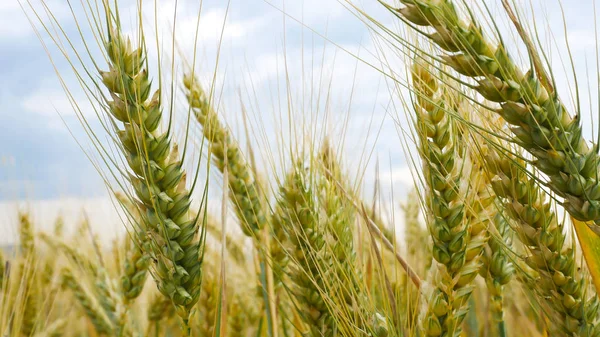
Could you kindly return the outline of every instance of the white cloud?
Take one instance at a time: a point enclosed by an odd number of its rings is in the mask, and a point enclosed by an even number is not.
[[[27,17],[28,15],[35,24],[38,24],[38,19],[33,11],[32,6],[44,23],[48,23],[50,20],[46,14],[43,7],[46,6],[50,9],[55,19],[60,21],[68,12],[68,8],[66,2],[58,0],[49,0],[43,1],[43,6],[35,3],[30,5],[29,1],[19,0],[0,0],[0,39],[17,39],[32,36],[34,31]]]
[[[400,167],[394,168],[390,171],[382,173],[381,176],[381,182],[385,184],[391,183],[391,184],[395,185],[399,183],[407,187],[413,187],[415,183],[415,179],[413,177],[413,168],[406,166],[402,166]]]
[[[23,101],[22,106],[25,110],[39,114],[46,117],[58,117],[59,114],[63,116],[72,116],[76,115],[76,110],[73,108],[77,108],[82,114],[87,115],[94,112],[93,111],[91,104],[85,97],[81,98],[74,97],[78,105],[74,107],[64,91],[55,89],[40,88],[30,93]]]
[[[33,92],[25,98],[22,104],[26,110],[32,112],[45,116],[53,116],[57,114],[57,112],[64,115],[70,115],[75,113],[68,99],[63,91],[59,91],[54,89],[48,90],[38,90]]]
[[[31,26],[21,8],[18,1],[14,0],[12,1],[9,0],[5,1],[0,1],[0,23],[0,38],[17,38],[29,35],[32,31]]]
[[[38,88],[33,90],[21,99],[21,109],[38,115],[46,121],[47,127],[56,130],[67,132],[65,122],[72,125],[77,116],[82,116],[85,118],[96,119],[94,106],[82,92],[80,88],[74,86],[71,94],[77,105],[73,105],[66,93],[62,90],[42,84]],[[75,126],[79,123],[75,121]]]
[[[241,39],[262,26],[266,20],[266,16],[256,16],[241,20],[232,19],[231,13],[227,13],[226,8],[217,8],[203,9],[200,13],[198,7],[188,3],[179,3],[177,9],[176,25],[173,24],[175,9],[173,1],[163,1],[158,4],[157,14],[155,14],[154,8],[145,7],[144,19],[146,24],[154,25],[155,17],[163,38],[170,39],[174,27],[177,42],[184,51],[193,49],[196,40],[200,43],[216,42],[223,38],[224,42]],[[154,27],[146,27],[146,32],[154,31]]]
[[[588,29],[570,30],[567,35],[570,48],[572,48],[572,51],[585,53],[586,52],[595,51],[598,45],[593,29]]]

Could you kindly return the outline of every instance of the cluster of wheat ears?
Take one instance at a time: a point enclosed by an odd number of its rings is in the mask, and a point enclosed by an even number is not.
[[[402,101],[416,148],[415,188],[401,205],[405,224],[399,236],[386,213],[362,196],[338,153],[334,135],[288,154],[284,176],[269,180],[261,178],[265,172],[250,150],[240,145],[220,114],[212,86],[204,86],[192,66],[178,82],[165,83],[160,69],[153,75],[142,23],[134,36],[124,36],[117,5],[106,0],[85,4],[89,22],[104,58],[90,50],[94,44],[64,44],[62,31],[40,17],[41,11],[28,13],[40,33],[46,33],[67,59],[96,109],[97,120],[80,112],[81,121],[108,170],[100,170],[124,216],[127,235],[109,246],[99,243],[84,220],[72,237],[62,232],[65,225],[59,217],[53,233],[37,232],[34,218],[26,212],[19,212],[20,246],[13,254],[3,253],[0,265],[0,335],[5,336],[375,336],[600,336],[598,288],[600,229],[600,187],[597,145],[584,138],[579,111],[570,111],[558,95],[546,56],[522,26],[510,3],[501,1],[526,51],[528,63],[516,62],[499,34],[490,32],[461,0],[400,0],[398,6],[381,4],[414,35],[409,39],[347,3],[376,34],[412,60],[403,80],[397,71],[386,74],[395,85],[408,87],[411,99]],[[222,212],[216,215],[207,205],[209,179],[203,180],[199,161],[222,176]],[[173,94],[164,94],[170,84],[186,94],[183,139],[175,139],[178,126]],[[112,144],[107,146],[91,124],[99,120]],[[94,67],[82,58],[91,55]]]

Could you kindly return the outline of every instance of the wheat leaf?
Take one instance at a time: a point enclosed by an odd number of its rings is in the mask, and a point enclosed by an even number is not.
[[[587,223],[571,218],[587,265],[597,292],[600,292],[600,237],[589,227]]]

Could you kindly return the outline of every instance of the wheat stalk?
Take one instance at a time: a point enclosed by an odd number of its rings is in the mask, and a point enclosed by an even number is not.
[[[6,258],[5,257],[3,250],[0,250],[0,290],[1,292],[4,287],[4,286],[6,280],[7,272],[7,268],[8,262]]]

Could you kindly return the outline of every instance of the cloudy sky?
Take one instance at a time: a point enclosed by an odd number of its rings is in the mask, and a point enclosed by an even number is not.
[[[390,104],[389,81],[366,63],[375,62],[376,44],[365,25],[355,15],[336,0],[230,0],[204,0],[200,17],[196,63],[202,78],[210,80],[219,54],[216,83],[220,111],[236,134],[244,140],[240,111],[247,111],[255,145],[267,171],[272,169],[280,148],[276,143],[282,134],[307,132],[299,121],[312,120],[335,136],[335,141],[344,145],[348,165],[355,168],[369,164],[367,175],[372,175],[373,165],[378,159],[383,183],[405,192],[411,183],[410,160],[405,159],[403,140],[396,121],[402,106]],[[65,95],[48,56],[18,0],[2,0],[0,7],[0,122],[0,199],[51,199],[67,197],[96,197],[106,193],[99,175],[90,161],[98,158]],[[592,83],[591,89],[580,93],[588,135],[592,133],[589,111],[597,111],[596,94],[597,76],[594,27],[593,0],[572,0],[564,11],[569,32],[562,32],[562,15],[558,1],[540,0],[532,4],[544,44],[557,40],[557,46],[547,48],[553,63],[558,65],[557,80],[564,97],[571,97],[573,85],[570,66],[561,67],[567,55],[563,37],[568,36],[580,84]],[[144,23],[152,29],[154,20],[158,23],[159,38],[167,45],[161,48],[168,69],[170,60],[169,33],[174,27],[180,52],[188,60],[193,59],[194,38],[198,16],[198,0],[179,0],[177,23],[173,24],[174,11],[171,0],[156,0],[158,15],[154,14],[153,1],[144,1]],[[80,105],[83,114],[94,124],[95,116],[67,62],[50,47],[56,68]],[[77,48],[83,47],[70,9],[63,0],[45,0],[46,4]],[[398,24],[383,12],[375,0],[357,1],[362,8],[393,26]],[[39,0],[21,1],[29,18],[38,22],[27,2],[37,9],[43,23],[50,23]],[[128,1],[118,1],[122,4],[124,21],[132,23],[135,16]],[[294,123],[281,122],[281,116],[287,116],[290,110],[296,118]],[[75,0],[74,11],[78,20],[86,19]],[[496,12],[500,1],[488,0],[492,12]],[[89,30],[83,27],[83,37],[92,42]],[[51,46],[47,33],[41,32],[43,41]],[[173,71],[179,77],[184,68],[177,66]],[[98,46],[92,43],[90,47],[96,56]],[[151,50],[154,60],[157,53],[155,47]],[[498,15],[500,23],[506,19]]]

